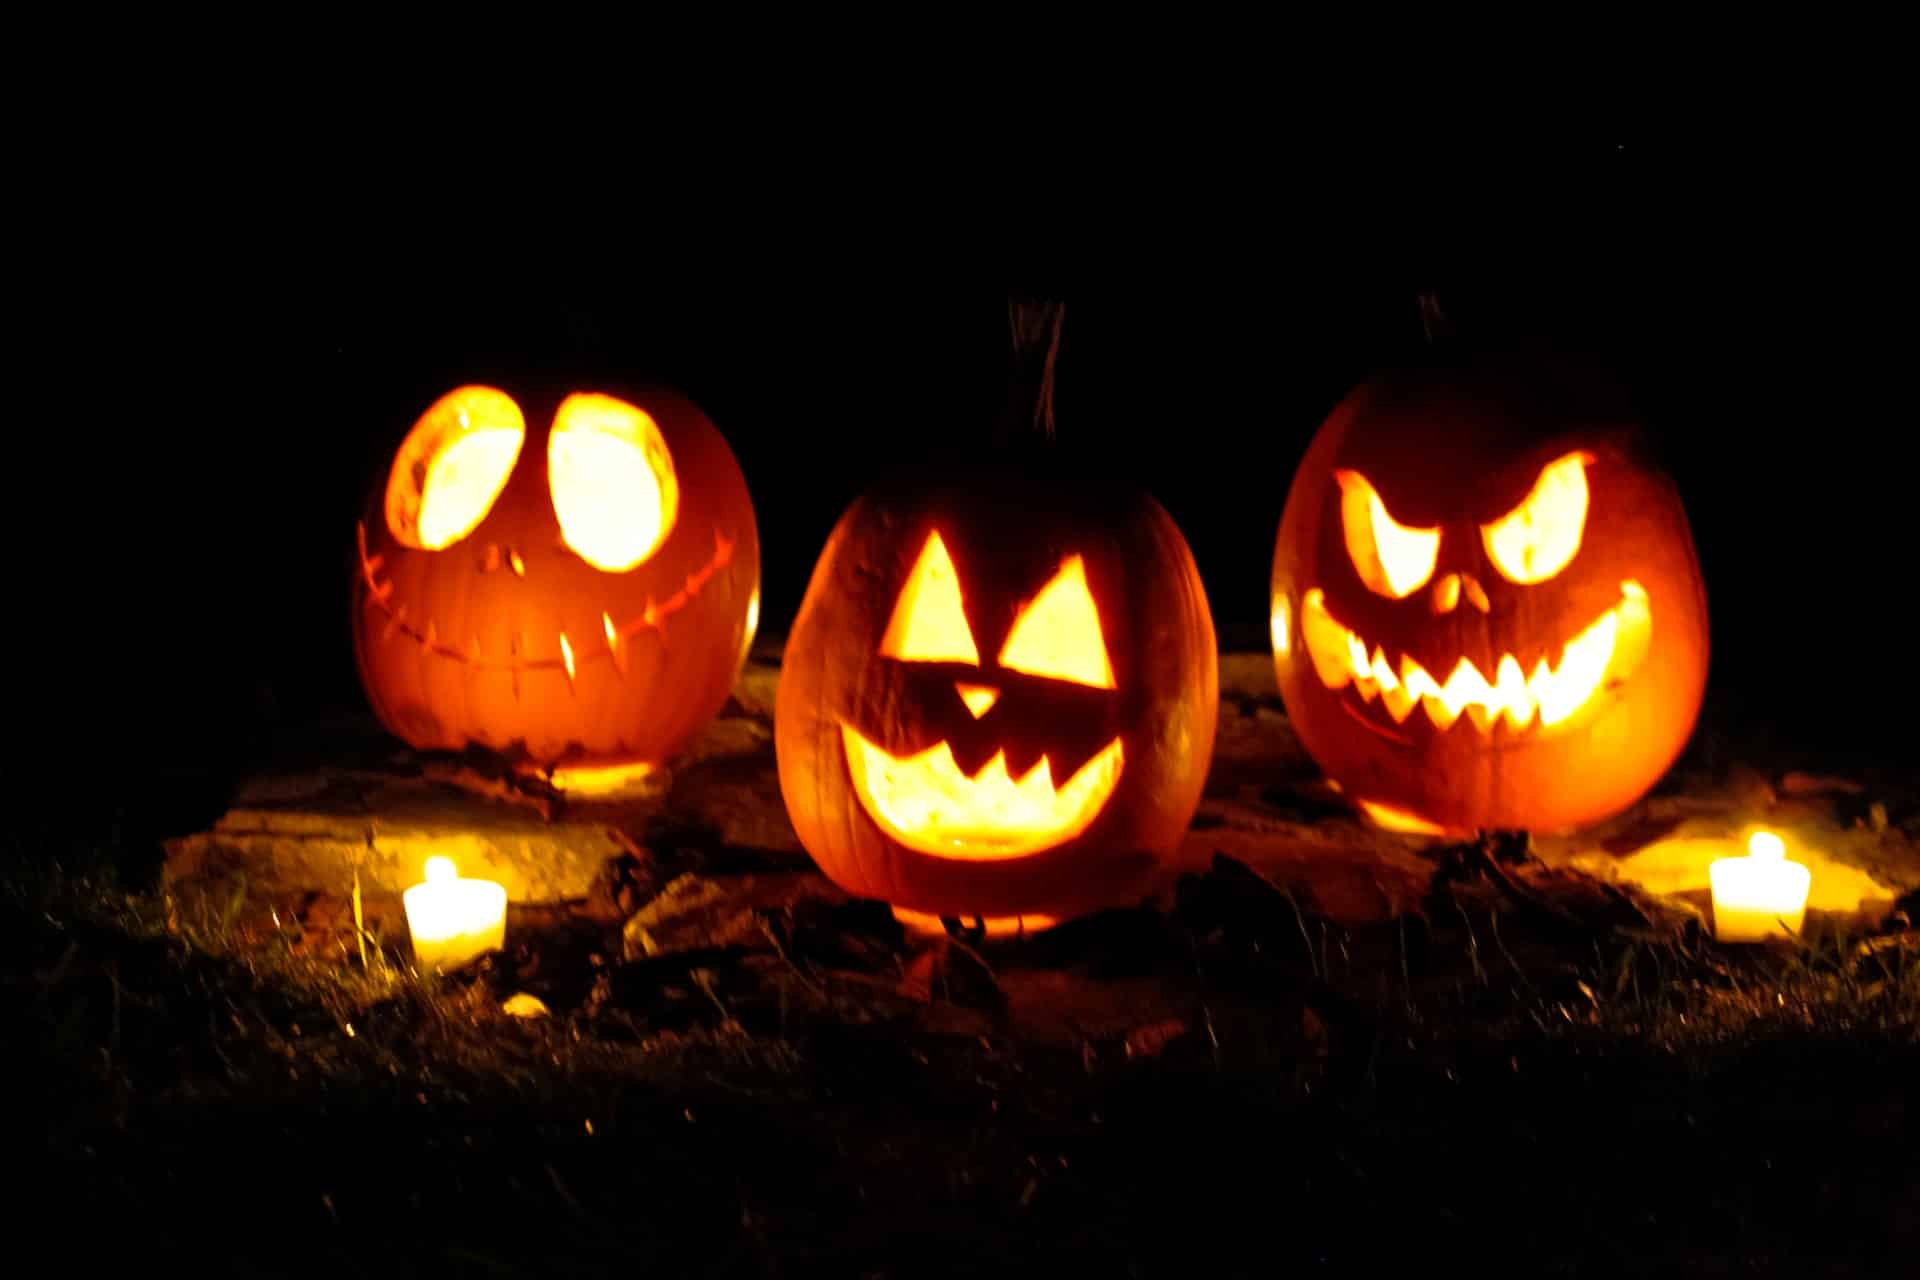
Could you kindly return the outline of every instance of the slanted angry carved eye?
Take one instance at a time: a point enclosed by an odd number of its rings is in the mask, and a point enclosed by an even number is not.
[[[672,458],[658,425],[643,409],[613,397],[589,392],[568,395],[557,411],[548,444],[549,483],[563,541],[592,566],[610,572],[624,572],[642,563],[663,543],[675,524],[679,494]]]
[[[1083,560],[1077,554],[1065,561],[1054,577],[1019,613],[1000,654],[1000,665],[1009,669],[1104,689],[1116,687],[1094,600],[1088,588]]]
[[[1576,452],[1553,461],[1542,470],[1533,487],[1519,506],[1496,522],[1482,526],[1483,546],[1496,569],[1511,582],[1524,585],[1547,581],[1562,571],[1579,551],[1590,497],[1584,470],[1593,460],[1592,455]]]
[[[524,418],[515,402],[502,391],[478,385],[461,387],[438,399],[418,420],[401,445],[390,471],[384,508],[390,533],[404,546],[428,550],[442,549],[458,542],[480,524],[495,503],[513,471],[525,434]]]
[[[1341,512],[1344,537],[1351,561],[1364,583],[1374,592],[1397,599],[1405,598],[1428,581],[1435,567],[1441,536],[1440,528],[1415,528],[1401,525],[1392,518],[1373,486],[1358,471],[1342,470],[1334,473],[1341,490]]]

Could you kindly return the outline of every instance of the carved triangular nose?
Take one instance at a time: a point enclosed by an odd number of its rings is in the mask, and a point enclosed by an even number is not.
[[[997,689],[982,685],[957,682],[955,686],[965,704],[976,719],[985,715],[997,701],[1000,695]]]

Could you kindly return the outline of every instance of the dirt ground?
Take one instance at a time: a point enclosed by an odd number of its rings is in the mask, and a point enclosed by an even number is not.
[[[6,1009],[29,1079],[9,1120],[36,1173],[17,1207],[79,1261],[188,1262],[214,1274],[1007,1275],[1071,1268],[1118,1275],[1370,1272],[1383,1265],[1472,1263],[1529,1274],[1912,1275],[1919,1232],[1920,939],[1906,924],[1920,880],[1920,780],[1894,769],[1827,772],[1703,728],[1681,765],[1632,812],[1574,838],[1459,843],[1386,835],[1358,823],[1293,743],[1263,654],[1227,656],[1215,766],[1185,853],[1189,871],[1164,901],[1021,939],[907,935],[878,904],[851,901],[810,868],[780,810],[769,724],[777,664],[763,648],[694,756],[619,803],[577,803],[504,787],[461,763],[412,758],[358,723],[311,727],[247,779],[220,822],[175,836],[163,874],[106,832],[78,839],[70,822],[26,834],[5,897]],[[412,972],[397,894],[422,850],[455,836],[472,867],[518,877],[507,951],[446,979]],[[1816,906],[1801,944],[1742,949],[1714,943],[1703,892],[1706,853],[1759,821],[1816,859]]]

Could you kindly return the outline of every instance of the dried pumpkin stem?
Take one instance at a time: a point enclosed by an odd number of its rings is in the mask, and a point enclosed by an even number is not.
[[[1008,442],[1036,438],[1050,442],[1055,434],[1053,399],[1065,305],[1060,300],[1009,298],[1008,315],[1012,350],[1006,412],[1003,433]]]

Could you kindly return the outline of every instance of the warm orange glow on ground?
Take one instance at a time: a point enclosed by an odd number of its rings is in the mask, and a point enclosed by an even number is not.
[[[938,532],[930,535],[899,596],[878,650],[881,656],[910,661],[955,661],[978,665],[978,651],[966,619],[956,570]]]
[[[1397,670],[1380,647],[1372,647],[1333,618],[1325,607],[1324,593],[1316,588],[1303,600],[1301,632],[1318,676],[1328,688],[1339,689],[1352,682],[1365,703],[1379,699],[1396,723],[1404,723],[1418,705],[1437,729],[1449,729],[1464,713],[1484,732],[1503,717],[1514,730],[1524,729],[1536,719],[1543,728],[1558,725],[1575,715],[1608,682],[1626,679],[1644,657],[1650,637],[1651,620],[1646,592],[1636,581],[1623,581],[1620,601],[1566,644],[1556,667],[1541,658],[1531,674],[1523,674],[1517,658],[1503,654],[1490,681],[1473,662],[1463,656],[1442,684],[1411,658],[1402,654]]]
[[[1575,452],[1546,465],[1526,498],[1512,513],[1482,528],[1483,543],[1490,559],[1502,575],[1514,583],[1533,584],[1553,578],[1570,562],[1581,546],[1589,499],[1584,467],[1593,461],[1591,455]]]
[[[1439,528],[1411,528],[1395,522],[1371,484],[1360,473],[1344,469],[1335,473],[1342,492],[1342,524],[1349,555],[1358,573],[1371,590],[1396,598],[1404,598],[1429,580],[1435,566],[1441,535]]]
[[[973,915],[957,917],[964,928],[982,930],[987,937],[998,939],[1034,933],[1053,927],[1060,922],[1055,916],[1028,915],[982,917]],[[945,935],[945,926],[940,916],[934,914],[910,910],[896,906],[891,909],[895,919],[910,933],[923,936]]]
[[[564,767],[553,770],[550,781],[557,790],[577,798],[597,798],[618,796],[644,789],[645,782],[657,771],[655,765],[646,762],[620,765],[589,767]]]
[[[574,394],[561,403],[549,440],[549,475],[555,511],[566,544],[588,562],[608,572],[623,572],[643,562],[669,534],[677,514],[678,490],[671,458],[659,429],[650,416],[624,401],[598,394]]]
[[[1375,825],[1387,831],[1403,834],[1437,836],[1449,834],[1447,829],[1408,811],[1368,800],[1355,800],[1365,817]]]
[[[1573,853],[1567,860],[1572,867],[1608,880],[1635,885],[1653,894],[1668,895],[1711,893],[1714,863],[1757,854],[1769,862],[1787,857],[1783,844],[1753,843],[1753,833],[1743,843],[1735,834],[1722,835],[1687,835],[1661,839],[1625,857],[1593,848]],[[1790,859],[1808,869],[1810,884],[1806,892],[1805,908],[1836,914],[1864,913],[1876,916],[1890,909],[1900,895],[1900,890],[1880,883],[1867,873],[1822,851],[1813,841],[1796,840]]]
[[[1000,665],[1009,669],[1104,689],[1116,688],[1096,608],[1090,593],[1081,556],[1074,556],[1066,560],[1056,575],[1019,614],[1000,653]]]
[[[908,848],[944,858],[987,861],[1020,858],[1052,848],[1080,834],[1093,822],[1115,789],[1123,767],[1122,743],[1116,738],[1085,764],[1065,785],[1056,789],[1045,756],[1021,779],[1010,778],[1003,752],[995,755],[974,778],[961,773],[945,741],[910,757],[894,758],[848,726],[842,726],[846,755],[854,787],[864,808],[884,832]]]

